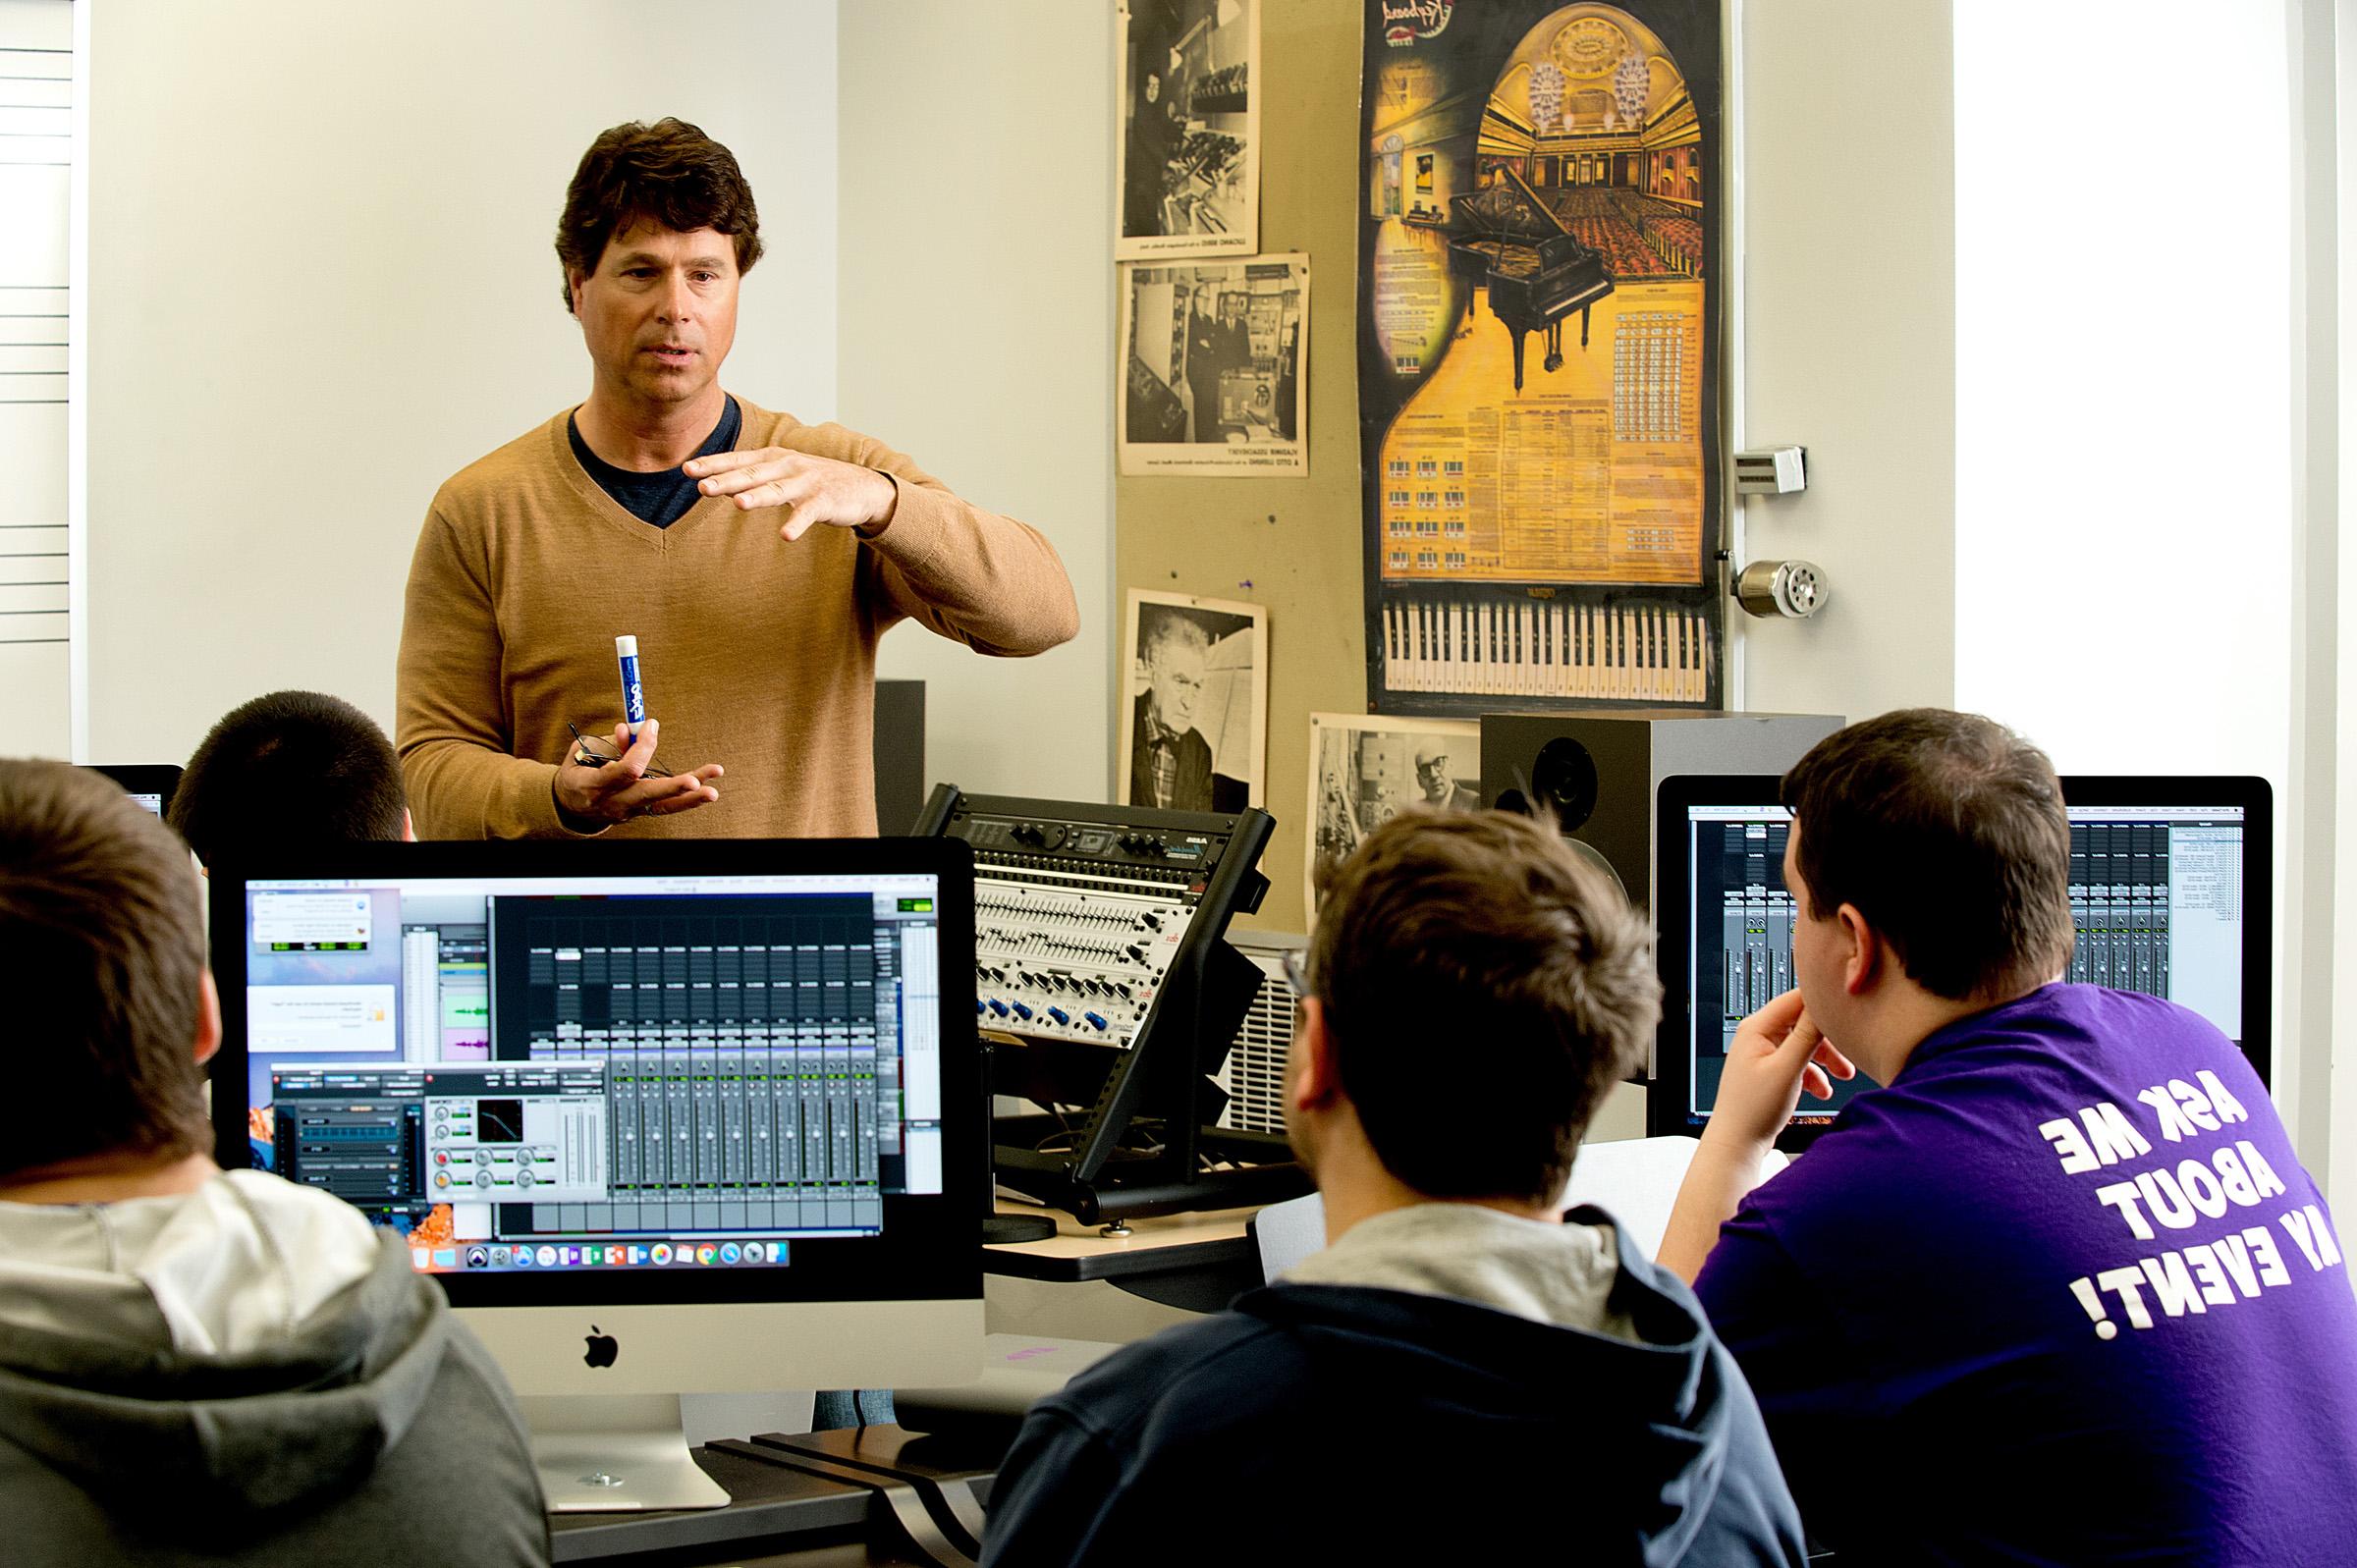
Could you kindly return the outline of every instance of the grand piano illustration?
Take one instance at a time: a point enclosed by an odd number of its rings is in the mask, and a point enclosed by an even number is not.
[[[1591,307],[1615,288],[1599,254],[1574,237],[1525,179],[1510,168],[1500,168],[1492,185],[1472,194],[1451,198],[1453,223],[1449,254],[1452,272],[1487,289],[1490,309],[1512,335],[1515,390],[1523,388],[1524,338],[1542,330],[1546,336],[1545,369],[1552,372],[1562,366],[1562,320],[1576,308],[1581,318],[1580,347],[1586,349]]]

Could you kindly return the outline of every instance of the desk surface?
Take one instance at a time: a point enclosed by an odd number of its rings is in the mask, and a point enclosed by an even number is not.
[[[985,1246],[985,1271],[1015,1277],[1062,1281],[1137,1279],[1183,1273],[1250,1271],[1247,1284],[1258,1282],[1258,1256],[1244,1226],[1255,1211],[1247,1208],[1134,1218],[1128,1221],[1130,1235],[1110,1237],[1059,1211],[1003,1199],[997,1204],[1000,1213],[1044,1216],[1058,1223],[1057,1235],[1038,1241]]]
[[[988,1501],[990,1470],[970,1463],[955,1444],[906,1433],[894,1425],[861,1430],[717,1443],[691,1451],[698,1465],[731,1492],[732,1504],[725,1509],[662,1513],[552,1515],[550,1520],[554,1563],[600,1562],[619,1568],[719,1564],[813,1568],[932,1562],[889,1524],[891,1509],[868,1487],[792,1467],[804,1458],[834,1459],[964,1485],[979,1503]]]

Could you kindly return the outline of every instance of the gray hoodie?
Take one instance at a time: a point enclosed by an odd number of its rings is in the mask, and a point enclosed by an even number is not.
[[[92,1563],[433,1564],[437,1568],[544,1563],[549,1556],[545,1517],[520,1415],[486,1353],[450,1316],[439,1287],[412,1272],[406,1250],[338,1200],[259,1172],[233,1172],[189,1195],[97,1206],[0,1205],[0,1515],[7,1519],[6,1562],[27,1568]]]
[[[1289,1283],[1371,1287],[1456,1298],[1533,1321],[1638,1342],[1629,1314],[1611,1300],[1618,1270],[1614,1226],[1540,1222],[1470,1203],[1435,1202],[1383,1213],[1355,1223],[1338,1242],[1295,1265],[1283,1276]]]

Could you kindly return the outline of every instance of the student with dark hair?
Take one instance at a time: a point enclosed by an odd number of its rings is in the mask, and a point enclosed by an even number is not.
[[[1799,1526],[1749,1391],[1683,1286],[1647,1262],[1601,1210],[1560,1211],[1581,1135],[1597,1103],[1643,1053],[1661,1003],[1647,925],[1551,831],[1521,817],[1408,810],[1373,832],[1337,875],[1295,988],[1300,999],[1285,1089],[1289,1138],[1323,1192],[1328,1247],[1228,1311],[1119,1351],[1032,1409],[994,1485],[984,1561],[1005,1564],[1448,1562],[1530,1554],[1532,1541],[1558,1541],[1566,1559],[1651,1564],[1800,1563]]]
[[[549,1549],[541,1497],[520,1416],[495,1368],[390,1231],[380,1235],[343,1200],[258,1172],[216,1167],[200,1068],[220,1043],[221,1023],[188,854],[167,830],[106,780],[61,764],[0,760],[0,946],[29,983],[14,988],[5,1136],[0,1136],[0,1491],[11,1568],[80,1568],[92,1563],[284,1565],[415,1561],[464,1567],[545,1563]]]
[[[221,718],[200,743],[184,772],[167,819],[206,864],[248,845],[405,839],[413,836],[397,756],[381,729],[360,710],[335,696],[307,691],[281,691],[253,699]]]
[[[579,325],[593,373],[588,399],[458,473],[437,492],[419,536],[408,585],[398,676],[397,742],[421,830],[428,838],[628,836],[795,837],[875,833],[871,738],[876,642],[904,619],[991,655],[1036,654],[1074,635],[1077,606],[1056,551],[1034,529],[965,503],[897,451],[834,424],[807,426],[724,392],[718,375],[735,339],[740,286],[763,252],[754,199],[734,155],[694,126],[671,119],[605,131],[581,158],[556,231],[566,305]],[[616,637],[637,639],[650,720],[635,732],[617,725]]]
[[[1663,1264],[1688,1278],[1752,1382],[1810,1527],[1846,1563],[2306,1563],[2347,1560],[2357,1523],[2357,1305],[2330,1216],[2252,1067],[2197,1013],[2154,997],[2060,983],[2075,941],[2068,892],[2069,828],[2056,777],[2040,750],[1987,718],[1915,709],[1855,725],[1819,743],[1783,780],[1793,820],[1782,876],[1796,905],[1791,953],[1797,987],[1743,1023],[1730,1049],[1715,1106],[1660,1251]],[[1821,1097],[1853,1067],[1875,1082],[1793,1165],[1743,1196],[1805,1086]]]

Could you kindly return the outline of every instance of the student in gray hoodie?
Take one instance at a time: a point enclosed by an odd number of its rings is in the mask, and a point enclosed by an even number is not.
[[[1661,1005],[1646,924],[1553,833],[1519,816],[1416,810],[1379,827],[1341,869],[1310,946],[1285,1086],[1288,1136],[1322,1189],[1329,1247],[1227,1311],[1124,1348],[1032,1409],[993,1487],[986,1564],[1453,1562],[1530,1556],[1599,1564],[1800,1564],[1800,1525],[1748,1386],[1681,1282],[1652,1265],[1602,1210],[1561,1211],[1580,1134],[1597,1103],[1639,1057]]]
[[[0,1558],[19,1568],[106,1563],[513,1565],[548,1560],[546,1522],[521,1418],[495,1368],[398,1245],[339,1200],[257,1171],[224,1172],[213,1163],[200,1066],[220,1043],[219,1000],[205,963],[195,874],[175,836],[104,779],[60,764],[0,760],[0,946],[16,978],[0,1106],[0,1513],[7,1521]]]

